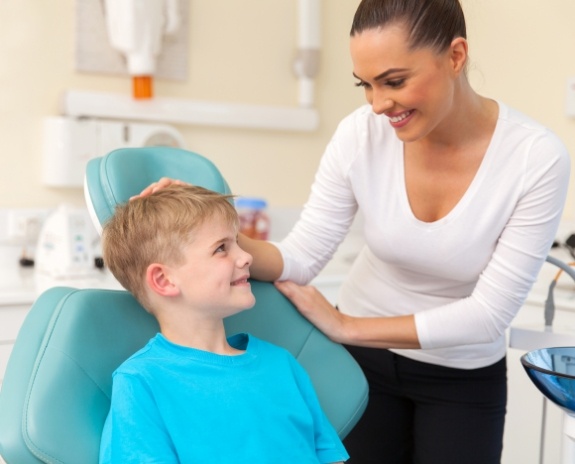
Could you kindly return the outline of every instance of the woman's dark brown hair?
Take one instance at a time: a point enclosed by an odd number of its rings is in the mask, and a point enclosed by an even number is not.
[[[409,32],[409,44],[411,49],[430,47],[439,52],[446,50],[454,39],[458,37],[466,38],[466,28],[464,15],[459,0],[362,0],[355,13],[350,34],[352,36],[359,34],[365,30],[382,28],[391,24],[404,24]]]

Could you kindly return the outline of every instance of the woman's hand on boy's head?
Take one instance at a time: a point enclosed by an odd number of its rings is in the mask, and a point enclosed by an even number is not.
[[[172,185],[186,185],[186,183],[180,180],[168,178],[169,177],[162,177],[161,179],[153,183],[148,186],[138,194],[131,197],[130,200],[132,200],[136,198],[143,197],[147,196],[159,190]]]

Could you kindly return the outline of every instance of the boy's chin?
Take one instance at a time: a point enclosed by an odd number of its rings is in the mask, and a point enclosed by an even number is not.
[[[243,304],[239,304],[235,313],[239,313],[250,309],[254,307],[256,302],[255,298],[252,294],[251,300],[246,298],[246,300]]]
[[[253,308],[255,305],[256,301],[254,296],[252,294],[252,298],[251,303],[249,303],[245,306],[243,310],[247,310]]]

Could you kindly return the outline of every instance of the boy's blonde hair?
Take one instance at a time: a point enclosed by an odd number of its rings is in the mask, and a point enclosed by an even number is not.
[[[183,251],[194,239],[194,231],[208,219],[219,216],[237,231],[239,226],[236,210],[230,201],[232,195],[223,195],[197,186],[185,185],[172,185],[147,196],[137,198],[117,207],[111,219],[103,226],[102,245],[104,263],[124,288],[131,292],[134,296],[148,311],[153,312],[146,289],[145,277],[148,266],[153,263],[176,265],[182,264],[184,260]]]

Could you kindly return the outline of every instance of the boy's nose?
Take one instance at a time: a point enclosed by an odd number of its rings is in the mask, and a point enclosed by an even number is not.
[[[241,249],[241,254],[239,257],[238,262],[240,265],[240,267],[249,266],[251,266],[253,259],[252,255],[242,250]]]

